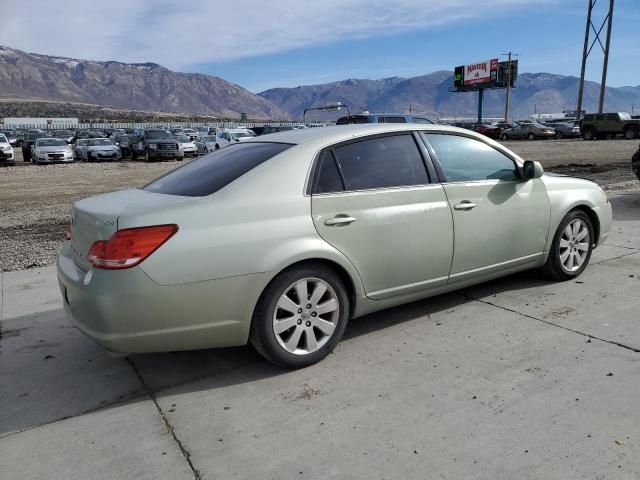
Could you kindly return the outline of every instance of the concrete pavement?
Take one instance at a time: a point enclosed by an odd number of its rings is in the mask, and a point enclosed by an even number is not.
[[[612,196],[615,221],[611,238],[593,254],[592,264],[577,281],[552,283],[533,271],[353,320],[336,352],[318,365],[297,372],[284,372],[264,362],[250,347],[113,358],[84,337],[64,319],[53,268],[3,274],[0,313],[0,477],[13,479],[228,478],[385,478],[570,479],[575,478],[640,479],[640,322],[640,192]]]

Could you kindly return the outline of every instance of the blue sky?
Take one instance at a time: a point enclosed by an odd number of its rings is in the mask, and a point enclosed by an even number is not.
[[[31,52],[94,60],[115,60],[125,62],[155,62],[178,71],[199,72],[219,76],[256,92],[271,88],[330,82],[350,78],[376,78],[420,75],[439,70],[452,70],[454,66],[493,58],[510,49],[520,55],[520,72],[546,72],[579,76],[587,0],[283,0],[228,2],[220,0],[112,0],[105,2],[66,0],[64,8],[49,0],[3,0],[3,26],[0,30],[0,44]],[[608,82],[610,86],[640,85],[640,0],[616,0]],[[600,81],[602,55],[596,46],[587,71],[587,79]],[[598,0],[595,19],[604,18],[608,0]],[[96,18],[109,28],[96,28]]]
[[[563,0],[548,4],[510,9],[507,13],[453,22],[445,25],[388,35],[382,34],[359,40],[336,41],[325,45],[294,49],[284,52],[223,62],[192,66],[192,70],[220,76],[255,92],[276,86],[293,86],[328,82],[349,78],[381,78],[395,76],[415,76],[439,70],[451,70],[457,65],[493,58],[509,50],[519,54],[520,72],[546,72],[579,76],[586,18],[586,0]],[[616,0],[607,85],[613,86],[640,85],[640,0]],[[600,82],[603,56],[597,43],[589,57],[586,78]],[[608,5],[607,0],[600,0],[596,7],[594,18],[604,19]]]

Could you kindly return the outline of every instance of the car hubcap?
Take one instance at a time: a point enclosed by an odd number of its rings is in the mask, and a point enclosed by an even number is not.
[[[288,287],[280,297],[273,314],[273,331],[280,346],[288,352],[297,355],[305,355],[313,352],[324,346],[334,333],[339,317],[339,300],[333,288],[326,282],[317,278],[305,278],[297,281]]]
[[[589,252],[590,240],[589,230],[585,222],[579,219],[576,219],[569,223],[564,230],[560,239],[559,251],[560,261],[564,269],[569,272],[574,272],[580,269],[586,261]]]

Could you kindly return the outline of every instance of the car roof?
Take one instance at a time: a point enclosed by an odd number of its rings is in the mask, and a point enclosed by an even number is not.
[[[398,123],[394,124],[353,124],[334,126],[320,127],[282,131],[256,137],[246,141],[251,142],[274,142],[289,143],[299,145],[316,142],[329,144],[347,140],[363,136],[387,133],[419,130],[424,131],[443,131],[460,132],[466,135],[473,133],[468,130],[450,126],[435,124],[411,124],[413,123],[401,124]],[[478,138],[485,138],[484,136],[477,134]]]

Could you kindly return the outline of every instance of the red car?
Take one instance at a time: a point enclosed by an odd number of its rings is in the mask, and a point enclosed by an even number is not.
[[[503,129],[498,126],[489,124],[481,124],[477,123],[472,126],[471,130],[486,136],[493,139],[499,139]]]

